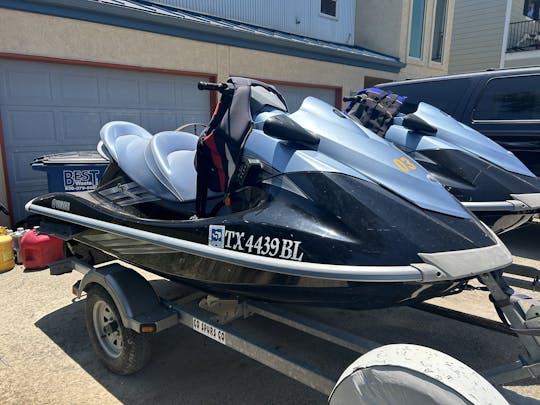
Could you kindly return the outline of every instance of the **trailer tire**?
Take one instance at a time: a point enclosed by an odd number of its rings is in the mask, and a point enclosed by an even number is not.
[[[138,333],[129,328],[124,327],[118,310],[111,296],[101,286],[92,286],[87,292],[85,316],[87,332],[94,350],[101,362],[110,370],[116,374],[123,375],[133,374],[141,369],[151,360],[151,336]]]

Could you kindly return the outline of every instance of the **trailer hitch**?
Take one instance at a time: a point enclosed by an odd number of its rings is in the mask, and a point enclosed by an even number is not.
[[[540,378],[540,301],[523,294],[518,294],[508,285],[500,272],[484,273],[478,277],[480,282],[484,284],[489,290],[491,300],[501,319],[510,329],[516,333],[526,352],[525,356],[521,356],[519,361],[508,367],[493,369],[482,374],[493,384],[504,384],[530,378]]]

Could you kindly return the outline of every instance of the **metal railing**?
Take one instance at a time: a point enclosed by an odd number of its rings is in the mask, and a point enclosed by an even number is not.
[[[510,23],[509,36],[507,46],[507,52],[516,52],[540,49],[540,21],[530,20],[532,21],[523,21]]]

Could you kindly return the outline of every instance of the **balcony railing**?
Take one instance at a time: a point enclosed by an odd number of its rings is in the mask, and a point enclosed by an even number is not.
[[[510,24],[509,34],[507,48],[507,52],[516,52],[540,49],[540,21],[530,21],[514,22]]]

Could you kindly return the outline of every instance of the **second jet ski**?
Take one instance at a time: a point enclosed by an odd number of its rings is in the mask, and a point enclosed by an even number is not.
[[[407,104],[406,98],[377,88],[369,88],[360,91],[357,95],[345,99],[350,102],[345,112],[359,124],[391,142],[420,164],[451,193],[497,233],[502,233],[516,228],[530,220],[540,210],[540,180],[520,161],[510,152],[477,131],[459,122],[437,108],[423,102],[413,105]],[[401,169],[407,170],[405,163]]]

